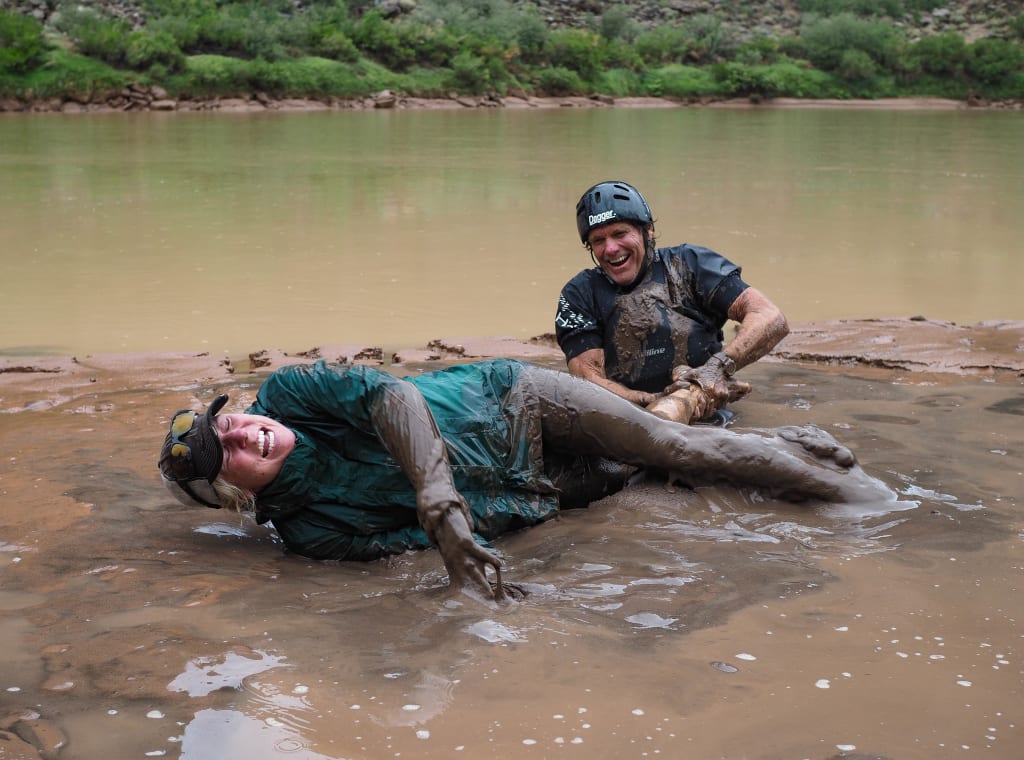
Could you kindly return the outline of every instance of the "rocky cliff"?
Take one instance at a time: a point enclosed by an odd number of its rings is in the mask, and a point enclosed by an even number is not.
[[[510,0],[516,6],[536,6],[552,28],[593,26],[607,10],[617,6],[628,8],[628,18],[642,27],[681,26],[694,17],[707,14],[719,17],[742,38],[757,36],[779,36],[796,33],[800,24],[799,0],[633,0],[627,3],[620,0]],[[959,32],[968,42],[985,36],[1009,37],[1009,22],[1024,11],[1019,0],[946,0],[943,6],[929,12],[908,14],[894,23],[905,28],[912,39],[928,34],[947,31]],[[78,0],[79,7],[93,7],[130,22],[135,26],[144,26],[145,20],[142,3],[135,0]],[[57,11],[59,0],[4,0],[3,5],[36,18],[45,23],[51,20]],[[376,0],[375,5],[398,13],[415,7],[416,0]],[[291,0],[298,11],[307,4],[307,0]]]

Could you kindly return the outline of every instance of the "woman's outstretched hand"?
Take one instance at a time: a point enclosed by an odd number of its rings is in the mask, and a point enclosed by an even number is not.
[[[492,553],[477,543],[474,539],[468,510],[464,505],[456,502],[449,502],[421,512],[421,522],[430,539],[438,548],[450,579],[451,587],[474,596],[501,603],[511,600],[501,579],[501,561]],[[490,583],[487,578],[487,566],[494,568],[497,583]]]

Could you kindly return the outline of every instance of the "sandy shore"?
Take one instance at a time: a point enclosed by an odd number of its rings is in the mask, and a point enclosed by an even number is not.
[[[319,98],[294,97],[274,98],[262,93],[204,99],[176,99],[161,88],[133,85],[119,91],[93,94],[87,97],[59,97],[32,100],[10,97],[0,99],[0,112],[17,113],[112,113],[126,111],[190,112],[205,111],[243,113],[273,111],[286,112],[340,110],[447,110],[471,108],[522,109],[597,108],[661,108],[700,107],[746,109],[796,109],[953,110],[978,109],[1021,110],[1024,106],[1022,101],[959,100],[929,97],[863,99],[737,98],[722,99],[696,98],[681,100],[659,97],[613,97],[608,95],[541,97],[521,93],[506,95],[454,95],[444,98],[409,97],[385,91],[359,98],[341,98],[330,96]]]

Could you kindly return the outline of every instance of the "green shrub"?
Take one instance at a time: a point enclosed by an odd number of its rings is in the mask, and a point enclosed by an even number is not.
[[[42,25],[34,18],[0,9],[0,73],[25,73],[37,67],[42,61],[46,46],[44,41]]]
[[[903,0],[904,10],[910,13],[929,13],[938,8],[947,7],[947,0]]]
[[[436,29],[411,21],[387,22],[377,10],[365,15],[353,28],[352,39],[361,51],[380,63],[396,71],[404,71],[414,64],[442,65],[460,52],[459,40],[450,32],[443,28]],[[487,39],[470,35],[466,43],[468,47],[487,45]]]
[[[798,9],[803,13],[812,13],[824,16],[833,16],[843,13],[849,13],[860,16],[885,16],[898,17],[904,14],[904,3],[900,0],[799,0]],[[943,0],[924,0],[928,2],[943,2]]]
[[[1009,75],[998,87],[990,89],[990,96],[1000,98],[1024,100],[1024,73],[1017,72]]]
[[[908,56],[914,69],[929,75],[954,77],[962,74],[967,55],[967,46],[963,38],[956,32],[945,32],[939,34],[927,36],[910,46],[908,50]]]
[[[645,90],[650,95],[658,97],[668,97],[682,100],[716,94],[719,90],[711,70],[678,64],[671,64],[647,72],[643,79]]]
[[[187,82],[183,82],[178,86],[187,90],[190,94],[203,95],[233,95],[253,92],[251,82],[251,69],[248,61],[236,58],[213,54],[190,56],[186,62],[185,72],[187,76]]]
[[[888,70],[895,68],[901,56],[903,39],[890,23],[857,18],[847,12],[832,18],[814,19],[806,23],[801,30],[802,45],[806,56],[816,67],[826,71],[838,71],[847,50],[857,50],[866,54],[876,63]]]
[[[56,47],[46,54],[43,65],[23,75],[13,76],[0,73],[0,94],[30,98],[44,98],[71,95],[91,96],[97,93],[120,90],[129,83],[126,75],[95,59],[84,57]]]
[[[789,61],[784,61],[766,66],[771,73],[771,77],[778,97],[812,98],[818,99],[838,96],[832,78],[827,73]]]
[[[610,7],[601,15],[598,25],[598,32],[603,39],[610,41],[622,41],[630,44],[636,39],[640,31],[640,26],[632,17],[631,11],[624,5],[615,5]]]
[[[749,65],[767,64],[774,63],[784,56],[781,51],[779,41],[771,38],[759,37],[748,41],[738,46],[733,57],[737,62]]]
[[[406,93],[416,97],[426,97],[437,98],[444,97],[451,92],[451,70],[434,67],[420,67],[414,66],[406,73],[399,75],[389,74],[393,80],[386,86],[379,86],[369,89],[368,92],[378,91],[382,89],[390,89]]]
[[[310,52],[315,55],[334,60],[351,63],[359,59],[359,51],[354,42],[343,32],[334,30],[316,38],[312,43]]]
[[[643,62],[633,46],[619,40],[602,42],[599,47],[598,54],[601,69],[613,69],[622,68],[638,70],[643,67]]]
[[[187,58],[185,73],[172,77],[170,90],[184,96],[206,97],[215,96],[240,96],[262,91],[275,96],[322,96],[357,97],[382,89],[394,89],[398,81],[395,75],[377,66],[363,62],[353,65],[316,57],[306,57],[282,61],[248,60],[216,55],[200,55]]]
[[[178,47],[173,37],[167,32],[152,33],[145,31],[137,31],[129,34],[126,39],[125,54],[125,61],[133,69],[140,71],[152,70],[155,66],[160,68],[160,77],[170,72],[183,70],[185,65],[185,56]]]
[[[550,35],[544,55],[552,66],[573,71],[585,79],[591,79],[599,68],[599,37],[591,32],[573,29],[555,31]]]
[[[1013,73],[1019,71],[1024,63],[1024,53],[1019,46],[1009,41],[995,38],[982,38],[968,46],[965,68],[969,76],[987,85],[996,85]]]
[[[219,4],[217,0],[142,0],[141,6],[151,18],[171,16],[185,16],[196,17],[216,11]]]
[[[479,94],[488,91],[491,85],[491,81],[486,61],[482,58],[465,51],[455,56],[452,62],[452,83],[455,89],[459,91]]]
[[[497,39],[505,46],[509,46],[517,39],[521,29],[521,22],[527,14],[521,11],[506,0],[421,0],[409,18],[417,24],[425,27],[454,30],[461,35]]]
[[[594,81],[597,91],[617,97],[636,96],[645,92],[641,77],[636,71],[625,68],[615,68],[604,70],[598,73]]]
[[[741,96],[770,98],[779,95],[780,91],[776,81],[772,76],[769,67],[763,66],[749,66],[734,62],[725,62],[711,67],[715,78],[724,93],[731,96]]]
[[[518,46],[522,59],[529,64],[540,60],[547,45],[551,33],[546,23],[535,11],[520,15],[516,25],[514,41]]]
[[[878,67],[870,56],[862,50],[854,49],[846,49],[843,53],[836,72],[844,81],[854,83],[864,83],[876,76],[878,72]]]
[[[565,96],[583,93],[586,88],[577,72],[563,67],[554,66],[542,69],[536,76],[536,87],[540,94],[552,96]]]
[[[411,51],[403,51],[401,47],[401,41],[395,27],[387,22],[379,12],[375,11],[366,14],[355,27],[353,33],[353,41],[362,52],[388,67],[402,69],[415,59]]]
[[[792,61],[767,65],[747,66],[733,62],[726,62],[712,67],[719,91],[729,95],[762,98],[784,97],[811,98],[837,97],[844,94],[834,86],[832,79],[827,73],[802,67]]]
[[[1024,40],[1024,14],[1016,16],[1008,22],[1008,28],[1011,34],[1019,40]]]
[[[690,46],[686,32],[680,28],[659,27],[643,33],[638,36],[634,47],[636,52],[643,62],[649,65],[655,65],[685,62]]]
[[[123,20],[104,17],[88,9],[64,6],[56,26],[64,32],[72,43],[76,52],[88,57],[96,58],[116,66],[124,63],[128,35],[132,32],[129,24]]]
[[[688,53],[691,58],[698,61],[711,61],[730,56],[735,50],[737,44],[730,30],[718,17],[707,14],[700,14],[692,18],[685,27],[685,31],[688,38]]]

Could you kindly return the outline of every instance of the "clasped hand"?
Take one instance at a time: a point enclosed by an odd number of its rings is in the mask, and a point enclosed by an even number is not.
[[[666,389],[666,394],[685,388],[698,388],[700,393],[694,394],[694,420],[706,419],[730,402],[736,401],[749,393],[751,389],[750,384],[727,377],[721,364],[717,362],[709,362],[699,367],[692,368],[682,364],[673,370],[673,384]]]

